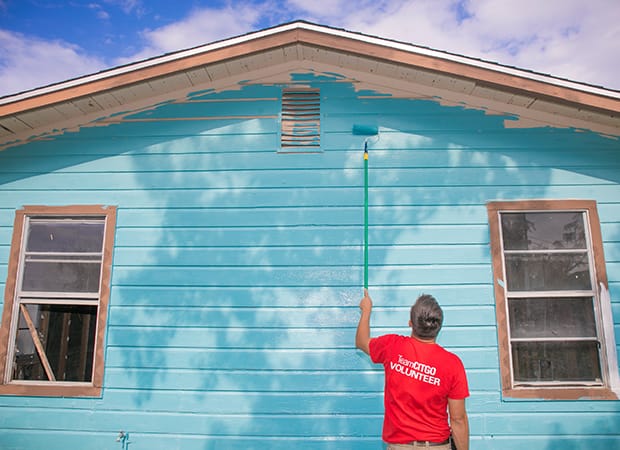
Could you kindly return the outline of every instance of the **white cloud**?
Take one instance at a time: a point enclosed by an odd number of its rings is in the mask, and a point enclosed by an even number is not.
[[[144,7],[141,0],[104,0],[105,3],[112,5],[117,6],[126,14],[130,14],[134,12],[139,16],[144,13]]]
[[[107,66],[101,59],[81,54],[79,47],[58,41],[45,41],[0,29],[0,95],[19,92],[33,88],[69,79],[81,75],[90,74]]]
[[[471,0],[463,3],[469,15],[463,19],[457,12],[455,1],[416,0],[402,3],[395,13],[384,15],[362,11],[350,18],[347,26],[358,29],[362,25],[368,33],[471,56],[578,81],[600,84],[610,88],[620,89],[620,79],[617,75],[620,64],[620,3],[615,0],[524,0],[509,2],[500,2],[496,0]]]
[[[301,19],[358,32],[416,44],[583,82],[620,90],[620,2],[616,0],[523,0],[516,1],[478,0],[336,0],[329,2],[314,0],[262,0],[237,2],[231,0],[223,6],[194,9],[183,19],[159,28],[143,29],[132,43],[138,50],[128,57],[103,60],[85,53],[79,46],[61,41],[48,41],[0,29],[0,96],[95,72],[104,68],[127,63],[227,38],[295,19]],[[91,3],[98,8],[103,4],[120,6],[126,14],[139,18],[145,7],[142,0],[103,0],[103,3]],[[127,29],[126,34],[136,31]],[[0,9],[5,2],[0,0]]]
[[[125,63],[147,58],[169,52],[185,49],[245,33],[254,30],[259,20],[269,9],[267,3],[253,5],[247,4],[228,5],[221,9],[207,8],[195,10],[182,20],[154,30],[144,30],[141,34],[145,42],[145,47],[138,53],[126,58],[119,59],[117,63]]]
[[[102,8],[100,4],[96,3],[91,3],[87,5],[88,8],[95,11],[98,18],[102,20],[108,20],[110,17],[109,13]]]
[[[530,0],[509,1],[489,0],[381,0],[370,2],[352,2],[337,0],[324,7],[323,3],[312,0],[287,0],[288,8],[296,8],[314,21],[351,30],[505,64],[583,82],[602,85],[609,88],[620,89],[620,79],[617,75],[620,68],[620,2],[616,0]]]
[[[333,0],[328,2],[322,1],[292,0],[286,0],[286,9],[290,11],[298,10],[303,11],[310,21],[323,21],[323,20],[337,17],[340,18],[353,11],[371,8],[377,10],[382,1],[364,0],[360,0],[353,2],[349,0]]]

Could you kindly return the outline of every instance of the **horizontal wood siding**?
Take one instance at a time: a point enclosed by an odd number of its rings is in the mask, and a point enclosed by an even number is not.
[[[372,320],[373,334],[392,332],[407,334],[408,308],[419,293],[433,293],[445,309],[445,325],[439,341],[464,359],[472,393],[468,405],[474,450],[617,448],[620,444],[620,403],[609,401],[501,401],[486,201],[494,200],[582,198],[598,201],[617,339],[620,343],[620,141],[585,131],[545,127],[525,129],[507,127],[515,118],[428,101],[390,98],[326,78],[302,76],[310,86],[321,90],[321,152],[316,154],[279,154],[280,85],[248,86],[221,93],[205,92],[129,114],[102,119],[95,125],[0,153],[0,288],[4,290],[14,211],[24,205],[109,204],[119,206],[107,335],[103,398],[87,399],[0,396],[0,449],[121,449],[115,440],[120,430],[129,433],[130,450],[155,449],[380,449],[383,373],[353,346],[363,274],[363,137],[350,133],[354,124],[380,126],[380,140],[370,140],[369,238],[370,290],[376,305]]]

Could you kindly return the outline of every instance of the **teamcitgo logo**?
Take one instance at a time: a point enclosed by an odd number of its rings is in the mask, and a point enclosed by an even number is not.
[[[390,361],[390,369],[404,375],[429,384],[440,386],[441,380],[435,376],[436,372],[436,368],[416,361],[414,362],[408,360],[401,355],[398,355],[398,362]]]

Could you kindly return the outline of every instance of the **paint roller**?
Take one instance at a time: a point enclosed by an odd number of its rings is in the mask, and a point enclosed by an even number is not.
[[[378,138],[378,129],[376,126],[366,125],[353,125],[353,135],[366,136],[364,143],[364,152],[363,156],[364,160],[364,288],[368,290],[368,165],[369,161],[368,150],[368,143],[371,138],[376,137]]]

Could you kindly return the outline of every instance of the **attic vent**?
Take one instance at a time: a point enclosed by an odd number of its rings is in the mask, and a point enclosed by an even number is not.
[[[320,145],[320,89],[285,89],[282,94],[281,146],[289,150],[317,149]]]

